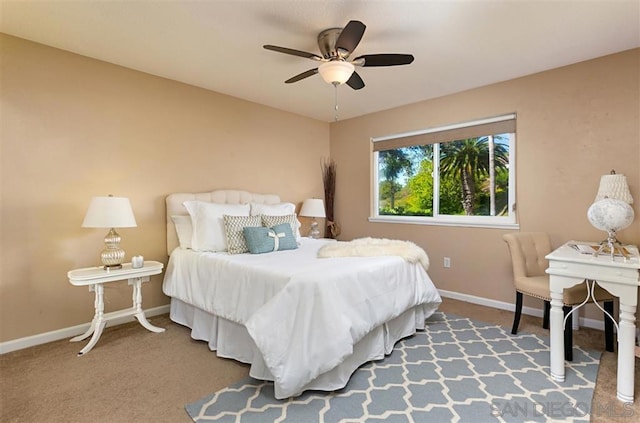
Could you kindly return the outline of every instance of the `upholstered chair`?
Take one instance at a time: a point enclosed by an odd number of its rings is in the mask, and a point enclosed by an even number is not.
[[[544,257],[552,251],[548,234],[544,232],[517,232],[506,234],[503,237],[508,246],[512,262],[514,283],[516,291],[516,301],[513,325],[511,334],[517,334],[523,303],[523,294],[544,300],[543,328],[549,329],[550,294],[549,277],[545,271],[548,267],[548,262]],[[563,309],[565,316],[571,311],[573,306],[581,303],[587,298],[587,290],[586,281],[564,290]],[[594,295],[597,301],[603,301],[605,311],[613,316],[613,296],[596,284]],[[564,333],[565,353],[565,359],[571,361],[573,357],[572,352],[572,314],[567,319]],[[605,346],[607,351],[614,351],[613,330],[613,323],[605,314],[604,318],[605,326]]]

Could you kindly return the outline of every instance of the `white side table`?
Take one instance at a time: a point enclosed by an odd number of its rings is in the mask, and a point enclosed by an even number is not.
[[[627,404],[634,401],[635,331],[635,316],[637,305],[637,294],[640,283],[640,257],[636,246],[627,246],[632,252],[632,257],[626,260],[621,257],[612,258],[606,254],[595,257],[590,254],[581,254],[570,245],[582,242],[570,241],[546,256],[549,266],[546,272],[550,277],[551,308],[550,313],[550,368],[551,378],[562,383],[565,379],[563,330],[563,290],[586,280],[593,281],[612,294],[619,297],[620,311],[618,330],[617,398]]]
[[[99,339],[106,324],[110,320],[122,317],[133,315],[143,327],[150,331],[158,333],[166,331],[164,329],[151,325],[147,320],[142,307],[142,293],[141,284],[148,281],[150,276],[160,274],[163,268],[163,264],[155,261],[145,261],[142,268],[132,268],[131,263],[123,264],[122,269],[106,270],[102,267],[95,267],[72,270],[68,274],[69,282],[75,286],[89,286],[89,290],[95,292],[95,315],[88,330],[83,334],[72,338],[70,342],[77,342],[83,340],[92,335],[88,344],[77,355],[82,356],[93,348]],[[133,286],[133,307],[104,314],[104,284],[128,279],[128,284]]]

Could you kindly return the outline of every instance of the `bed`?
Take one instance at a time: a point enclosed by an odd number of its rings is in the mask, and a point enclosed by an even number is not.
[[[442,300],[422,264],[410,262],[399,256],[318,258],[318,253],[323,247],[336,241],[304,238],[296,234],[296,248],[260,254],[245,253],[231,254],[232,241],[227,252],[196,251],[184,244],[177,234],[192,231],[195,237],[203,223],[193,212],[193,204],[227,207],[250,205],[251,210],[275,210],[283,204],[278,196],[255,194],[244,191],[222,190],[205,193],[178,193],[167,196],[167,250],[170,256],[163,283],[163,292],[171,298],[170,317],[174,322],[191,328],[191,338],[208,342],[209,348],[219,356],[250,364],[250,375],[256,379],[273,381],[275,397],[280,399],[296,396],[307,390],[335,390],[344,387],[355,370],[368,361],[380,359],[391,352],[396,342],[424,328],[426,319],[437,309]],[[292,223],[292,233],[299,229]]]

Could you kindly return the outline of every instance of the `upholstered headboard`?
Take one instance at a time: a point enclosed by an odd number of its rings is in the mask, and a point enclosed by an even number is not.
[[[189,215],[183,204],[187,200],[196,200],[214,203],[231,204],[246,204],[251,203],[272,204],[276,204],[280,202],[280,197],[277,195],[269,194],[265,195],[236,190],[216,190],[216,191],[197,193],[178,193],[170,194],[166,199],[166,217],[167,239],[167,254],[169,255],[179,244],[175,226],[170,216],[183,215]]]

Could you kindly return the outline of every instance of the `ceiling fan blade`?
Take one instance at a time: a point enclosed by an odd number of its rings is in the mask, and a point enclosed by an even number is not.
[[[299,74],[285,81],[285,83],[293,83],[301,80],[314,75],[318,73],[318,69],[314,68]]]
[[[357,46],[362,38],[365,31],[366,27],[362,22],[352,20],[344,27],[336,41],[335,47],[337,49],[346,51],[350,53],[354,51]]]
[[[349,80],[345,83],[353,89],[356,90],[362,89],[365,85],[362,79],[357,73],[358,72],[353,72]]]
[[[387,66],[391,66],[404,65],[412,63],[414,59],[413,55],[409,54],[373,54],[369,55],[364,55],[359,57],[354,60],[354,64],[359,65],[364,67]],[[361,64],[357,62],[363,59],[363,63]]]
[[[286,54],[307,58],[315,60],[322,60],[322,58],[315,54],[298,50],[278,46],[270,45],[264,45],[263,48],[273,51]]]

